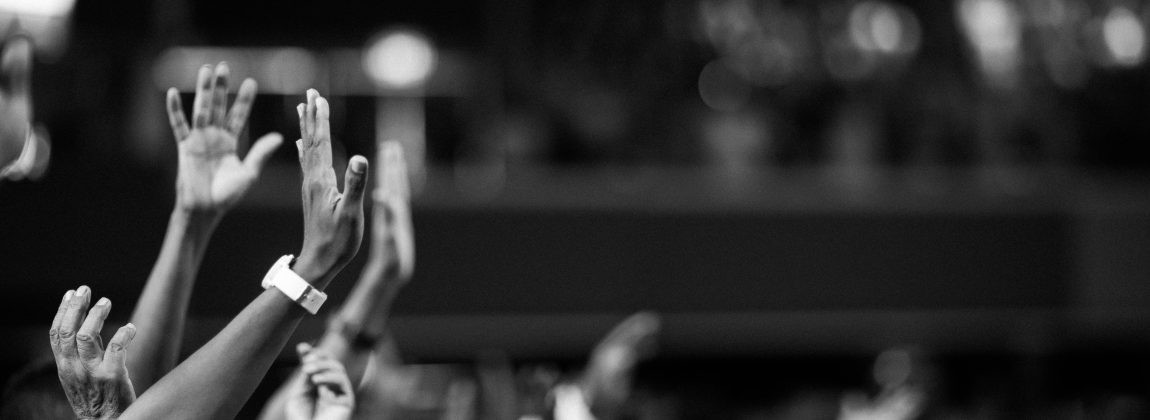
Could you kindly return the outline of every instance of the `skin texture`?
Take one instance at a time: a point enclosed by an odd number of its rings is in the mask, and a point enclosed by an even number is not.
[[[136,399],[126,364],[126,352],[136,333],[135,327],[129,323],[118,330],[105,349],[99,333],[111,309],[111,302],[104,297],[89,309],[92,292],[86,285],[74,291],[70,290],[64,296],[53,320],[49,335],[60,381],[76,416],[82,419],[107,419],[116,418]]]
[[[410,281],[414,268],[414,238],[410,204],[410,186],[407,176],[408,171],[399,142],[388,141],[382,144],[379,155],[383,165],[379,171],[377,188],[374,193],[375,207],[372,217],[372,234],[368,261],[357,283],[319,342],[318,347],[346,367],[352,384],[362,381],[373,347],[355,346],[356,335],[378,339],[385,335],[388,314],[399,290]],[[269,401],[261,415],[261,419],[283,419],[292,384],[300,381],[301,372],[297,372]]]
[[[347,420],[351,418],[355,405],[354,389],[343,366],[329,354],[321,349],[317,349],[306,343],[301,343],[296,347],[301,359],[301,375],[297,375],[288,385],[288,396],[285,406],[285,419],[290,420]]]
[[[143,392],[177,364],[187,311],[197,272],[214,229],[224,214],[238,202],[255,182],[273,151],[283,142],[280,135],[271,133],[257,140],[243,161],[236,154],[238,136],[243,130],[256,94],[256,82],[251,79],[244,80],[231,111],[227,110],[227,99],[229,68],[225,62],[214,66],[203,66],[199,72],[192,116],[196,124],[190,128],[185,120],[178,90],[171,88],[166,95],[169,121],[177,143],[178,167],[175,204],[160,253],[131,319],[138,329],[135,349],[128,364],[138,391]]]
[[[260,382],[306,312],[281,292],[273,288],[262,292],[218,334],[144,393],[120,415],[120,419],[204,419],[233,418]],[[330,136],[327,130],[327,102],[311,90],[301,126],[307,127],[298,143],[303,176],[305,240],[300,256],[292,269],[316,288],[322,290],[357,251],[362,234],[363,216],[362,206],[368,168],[367,160],[361,156],[354,156],[349,163],[344,194],[340,193],[330,166],[331,159]],[[70,317],[61,315],[61,327],[54,326],[51,334],[62,379],[74,369],[75,356],[70,355],[67,338],[75,321]],[[254,289],[259,279],[248,279]],[[119,351],[127,351],[127,345],[118,345]],[[199,197],[223,197],[212,194]]]

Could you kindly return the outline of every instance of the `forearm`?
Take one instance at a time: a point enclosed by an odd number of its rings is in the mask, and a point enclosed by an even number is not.
[[[260,382],[306,313],[304,309],[278,290],[273,288],[264,291],[211,340],[159,381],[126,410],[121,419],[200,419],[233,418]],[[297,262],[295,271],[322,291],[333,275],[321,274]]]
[[[405,282],[397,276],[398,271],[388,267],[383,263],[369,262],[361,274],[359,279],[337,314],[338,319],[344,322],[352,324],[365,334],[372,337],[378,337],[383,334],[387,317],[390,313],[395,298],[401,287]]]
[[[158,382],[125,411],[120,419],[200,419],[233,418],[257,386],[297,326],[305,311],[276,289],[269,289],[262,293],[216,336]]]
[[[375,342],[382,338],[386,332],[387,320],[395,298],[404,282],[396,276],[398,271],[387,267],[380,263],[371,260],[362,272],[360,278],[325,333],[318,346],[326,351],[343,364],[353,384],[360,383]]]
[[[180,350],[188,307],[196,275],[208,243],[219,217],[203,215],[193,215],[178,209],[172,213],[160,254],[136,306],[131,321],[137,326],[136,349],[128,360],[129,367],[137,392],[142,393],[176,365]]]
[[[358,386],[361,382],[373,349],[370,345],[356,345],[355,338],[347,336],[351,331],[344,330],[340,326],[347,325],[369,337],[382,338],[385,332],[385,320],[400,284],[396,276],[397,271],[385,269],[384,265],[370,260],[361,274],[360,278],[320,340],[317,347],[327,352],[344,365],[353,386]],[[268,401],[260,416],[260,420],[279,420],[285,418],[284,409],[290,385],[301,372],[297,369],[293,374]]]

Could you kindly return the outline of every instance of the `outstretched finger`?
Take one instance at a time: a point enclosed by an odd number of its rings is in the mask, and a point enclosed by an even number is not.
[[[378,192],[375,198],[379,201],[385,201],[392,197],[398,197],[405,200],[410,199],[410,184],[408,180],[408,171],[401,142],[391,140],[384,142],[380,155],[382,164],[381,178],[376,188]]]
[[[297,344],[296,349],[298,356],[302,358],[306,356],[313,350],[313,346],[309,343],[305,342],[301,342]]]
[[[176,140],[181,141],[188,137],[190,131],[182,107],[179,91],[175,87],[168,89],[167,96],[167,109],[169,118],[169,122]]]
[[[307,126],[308,126],[305,115],[306,109],[306,104],[301,103],[296,106],[299,123],[301,135],[301,140],[304,145],[311,145],[311,140],[307,133]]]
[[[211,118],[210,124],[222,127],[226,123],[228,87],[228,79],[230,75],[230,70],[226,62],[221,62],[216,66],[212,83],[212,89]]]
[[[256,96],[257,88],[257,82],[249,77],[242,82],[231,110],[227,128],[231,133],[238,135],[242,132],[248,118]]]
[[[49,333],[50,339],[50,343],[52,350],[55,355],[59,356],[60,352],[59,341],[59,332],[62,322],[62,320],[69,306],[70,300],[74,294],[74,290],[68,290],[64,295],[61,301],[56,314],[52,322]]]
[[[258,175],[261,171],[276,149],[282,144],[283,138],[279,133],[269,133],[256,141],[253,145],[244,159],[243,164],[254,173]]]
[[[101,331],[111,308],[111,302],[106,298],[101,298],[88,312],[88,314],[76,337],[78,353],[81,361],[91,368],[98,366],[102,360],[103,352],[103,346],[101,340]]]
[[[639,345],[643,342],[653,337],[660,330],[661,322],[661,318],[656,314],[652,312],[639,312],[629,317],[616,326],[602,341],[605,344],[625,345],[630,347]]]
[[[77,350],[76,335],[86,313],[88,309],[91,291],[87,286],[80,286],[73,295],[68,304],[68,307],[62,319],[58,334],[59,336],[61,355],[66,358],[75,359],[78,355]]]
[[[313,375],[328,371],[344,371],[342,364],[338,361],[333,359],[327,354],[317,354],[318,352],[307,354],[303,359],[303,364],[301,370],[305,375]]]
[[[136,334],[136,328],[133,324],[129,323],[118,329],[108,345],[103,358],[103,366],[107,369],[117,371],[122,369],[126,369],[126,353],[130,345]]]
[[[329,120],[330,116],[330,110],[328,101],[317,93],[316,103],[315,124],[314,131],[315,139],[320,142],[331,142],[330,124]]]
[[[33,49],[30,40],[21,36],[8,41],[4,48],[3,55],[0,59],[0,74],[3,74],[5,86],[8,94],[12,95],[17,100],[27,106],[30,98],[31,82],[31,72]],[[22,111],[30,111],[29,108]]]
[[[211,118],[212,92],[212,67],[209,65],[205,65],[200,68],[197,76],[196,89],[194,100],[192,116],[193,120],[194,128],[205,128],[210,124]]]
[[[365,194],[369,165],[367,159],[359,155],[351,157],[345,175],[345,186],[343,195],[343,199],[341,203],[345,209],[362,212],[362,204]]]
[[[315,137],[317,105],[317,100],[319,97],[319,93],[314,89],[308,89],[307,94],[306,92],[307,101],[304,114],[305,118],[304,119],[306,131],[304,136],[305,142],[309,139],[313,142],[317,140]]]
[[[347,376],[343,371],[331,370],[325,370],[310,376],[310,379],[313,384],[317,386],[327,386],[332,387],[339,393],[343,393],[348,391],[348,386],[345,385],[350,383],[350,382]]]

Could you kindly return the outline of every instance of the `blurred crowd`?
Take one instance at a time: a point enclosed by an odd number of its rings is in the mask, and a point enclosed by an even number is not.
[[[487,35],[482,59],[464,59],[433,47],[421,32],[403,29],[384,34],[367,51],[366,74],[340,80],[341,55],[317,57],[294,49],[163,46],[144,84],[172,80],[161,105],[142,114],[166,114],[175,156],[174,162],[175,200],[158,257],[126,324],[104,335],[113,302],[97,295],[103,284],[79,284],[64,293],[47,332],[53,358],[32,362],[8,379],[0,404],[0,419],[235,418],[254,403],[261,419],[344,419],[541,420],[732,418],[743,419],[1150,419],[1144,379],[1114,383],[1085,374],[1058,383],[1090,382],[1060,389],[1030,389],[1057,361],[1023,357],[1001,372],[984,365],[964,373],[961,364],[911,345],[885,350],[859,370],[823,367],[842,383],[811,385],[797,373],[763,373],[747,394],[769,387],[770,399],[698,392],[724,373],[667,380],[659,370],[678,370],[684,365],[657,360],[658,337],[667,327],[659,314],[639,309],[615,325],[602,325],[602,340],[571,365],[517,360],[498,350],[483,351],[473,361],[451,364],[407,363],[389,327],[392,308],[417,269],[411,200],[429,165],[456,165],[457,171],[520,164],[699,164],[728,170],[804,166],[843,168],[837,175],[856,182],[883,168],[1040,168],[1146,166],[1138,141],[1150,135],[1143,122],[1147,7],[1139,1],[1094,3],[1076,0],[963,0],[925,4],[876,0],[800,2],[733,0],[682,1],[488,4],[508,27]],[[299,249],[283,250],[284,258],[250,263],[269,267],[260,292],[209,341],[190,353],[181,346],[200,263],[220,222],[256,186],[277,149],[294,147],[301,181],[294,191],[274,191],[302,204],[304,230]],[[35,34],[56,30],[51,17],[25,28],[11,18],[0,61],[0,183],[33,182],[44,176],[54,158],[49,126],[34,113]],[[251,128],[263,90],[296,103],[285,117],[264,117],[262,123],[292,121],[266,134]],[[368,259],[348,295],[322,312],[328,287],[362,248]],[[328,316],[323,333],[292,343],[301,319]],[[343,145],[340,133],[369,131],[373,117],[377,136],[371,144]],[[370,90],[376,114],[351,111],[356,103],[357,88]],[[280,373],[276,362],[285,348],[294,349],[299,363]],[[291,71],[258,64],[291,64],[311,78],[273,76]],[[460,132],[437,131],[435,118],[455,119]],[[214,54],[238,59],[234,62],[186,64]],[[444,98],[462,103],[459,113],[442,112]],[[149,122],[135,122],[130,135],[148,133]],[[269,386],[278,389],[264,401],[256,390]],[[235,284],[255,286],[256,279],[236,278]],[[463,73],[467,83],[443,81]],[[163,147],[132,155],[150,157]],[[48,86],[48,97],[64,95]]]

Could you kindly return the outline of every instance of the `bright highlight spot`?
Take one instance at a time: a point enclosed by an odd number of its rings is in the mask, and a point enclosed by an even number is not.
[[[1140,63],[1143,59],[1145,51],[1145,30],[1137,17],[1130,9],[1123,7],[1115,7],[1107,15],[1103,23],[1103,35],[1105,44],[1111,56],[1118,65],[1131,66]]]
[[[959,4],[959,16],[961,28],[975,51],[982,71],[990,82],[1001,87],[1009,87],[1015,84],[1021,59],[1020,48],[1022,25],[1020,14],[1014,5],[1004,0],[962,0]]]
[[[865,1],[857,4],[852,8],[848,19],[849,31],[852,43],[862,50],[886,53],[912,52],[918,48],[920,34],[917,20],[912,12],[884,2]]]
[[[1003,52],[1015,50],[1020,42],[1021,30],[1018,13],[1015,9],[1002,0],[963,0],[960,6],[960,15],[965,32],[972,43],[979,49],[988,52]]]
[[[429,40],[421,34],[407,30],[397,30],[388,32],[376,37],[370,44],[363,57],[364,70],[379,86],[395,89],[411,89],[420,87],[433,72],[437,61],[436,51]]]

